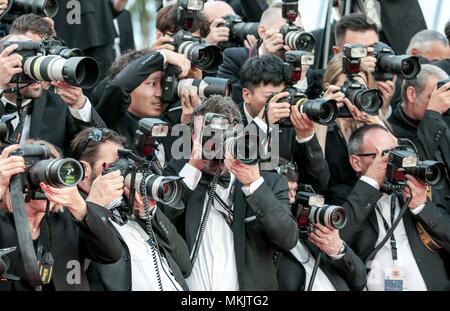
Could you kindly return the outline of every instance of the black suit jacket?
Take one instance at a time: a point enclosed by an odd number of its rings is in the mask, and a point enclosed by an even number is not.
[[[265,181],[252,196],[246,197],[241,189],[242,184],[236,183],[236,193],[234,199],[234,220],[231,227],[233,231],[236,263],[240,290],[276,290],[278,287],[276,266],[273,260],[273,256],[276,251],[288,251],[294,247],[298,238],[297,226],[295,220],[291,215],[287,190],[287,181],[285,177],[272,172],[262,172],[261,174]],[[179,231],[184,237],[191,252],[193,248],[201,222],[204,201],[207,194],[207,186],[201,182],[193,192],[185,186],[183,192],[183,201],[186,207],[184,210],[175,210],[165,206],[164,212],[177,226]],[[186,161],[176,161],[172,160],[169,163],[165,173],[169,175],[177,175],[184,165]]]
[[[125,53],[130,50],[134,50],[135,48],[133,29],[130,12],[126,10],[124,10],[117,16],[118,26],[119,24],[120,40],[120,48],[122,53]]]
[[[68,105],[63,102],[60,96],[50,91],[44,91],[41,97],[34,100],[34,106],[31,117],[30,136],[31,139],[38,139],[48,141],[61,149],[65,155],[69,155],[71,140],[82,130],[87,127],[105,127],[105,124],[92,107],[92,122],[86,123],[75,118],[71,114],[69,110]],[[0,116],[5,114],[4,104],[0,103]]]
[[[94,204],[88,202],[88,212],[85,218],[80,222],[76,222],[68,211],[50,214],[51,246],[51,251],[55,261],[53,272],[53,286],[56,291],[68,291],[89,290],[89,286],[84,269],[84,260],[88,258],[101,263],[111,263],[119,260],[122,254],[122,249],[119,240],[114,236],[113,232],[106,223],[107,219],[98,217],[93,211]],[[8,272],[21,278],[21,281],[14,281],[0,282],[0,290],[33,290],[26,281],[26,277],[19,248],[8,256],[12,265]],[[0,249],[9,247],[18,246],[18,241],[14,221],[13,214],[0,211]],[[44,246],[48,244],[46,220],[45,217],[41,224],[41,232],[40,237]],[[76,274],[80,276],[80,284],[69,284],[67,280],[72,279]],[[79,262],[79,271],[75,270],[73,262]]]
[[[408,239],[412,252],[428,290],[450,290],[450,280],[445,267],[445,262],[443,258],[450,253],[450,216],[447,211],[437,206],[434,203],[428,202],[422,212],[415,216],[408,210],[403,217],[404,224]],[[347,242],[360,257],[365,262],[371,251],[375,248],[379,233],[375,209],[376,204],[382,194],[373,187],[363,181],[358,181],[343,206],[346,209],[348,220],[346,227],[340,231],[343,240]],[[441,253],[433,253],[427,249],[420,239],[415,228],[417,221],[420,221],[443,247]]]
[[[176,280],[180,284],[184,290],[189,290],[183,276],[189,271],[191,266],[187,247],[185,242],[177,232],[175,227],[158,208],[155,213],[155,216],[152,220],[152,225],[160,250],[166,258]],[[92,290],[97,291],[128,291],[132,290],[132,276],[130,252],[124,240],[113,224],[109,221],[109,226],[121,243],[123,251],[120,260],[112,264],[102,264],[94,262],[90,263],[86,273]],[[99,207],[94,210],[99,216],[109,218],[109,211],[103,207]],[[144,226],[146,226],[141,221],[137,221]]]
[[[418,32],[427,28],[425,20],[418,0],[379,0],[381,6],[380,15],[383,28],[383,32],[389,43],[396,53],[397,54],[404,54],[408,46],[410,39]]]
[[[359,291],[364,288],[366,281],[366,272],[364,264],[349,246],[347,246],[346,254],[341,259],[333,260],[325,254],[322,254],[322,258],[319,267],[328,278],[337,291]],[[302,291],[306,290],[309,284],[306,284],[306,278],[305,271],[301,263],[288,251],[280,260],[278,274],[278,278],[280,286],[280,290],[297,291]],[[308,249],[316,260],[320,250],[313,244],[307,240],[303,240],[304,244]]]

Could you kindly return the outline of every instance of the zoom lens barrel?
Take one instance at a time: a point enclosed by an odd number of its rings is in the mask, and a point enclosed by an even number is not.
[[[316,41],[314,36],[311,33],[303,31],[297,30],[299,31],[291,31],[286,34],[285,39],[285,44],[289,46],[292,50],[298,50],[312,52],[314,49]]]
[[[56,188],[72,187],[76,186],[80,182],[81,182],[84,176],[84,172],[83,168],[79,162],[73,159],[50,159],[39,161],[29,169],[29,173],[30,179],[34,186],[38,187],[41,182]]]
[[[330,229],[334,229],[339,230],[345,227],[347,220],[345,209],[343,207],[337,206],[326,205],[322,207],[311,207],[308,218],[311,224],[315,225],[316,224],[320,224]]]
[[[214,45],[201,43],[192,41],[185,41],[179,45],[178,53],[185,55],[192,63],[194,65],[198,67],[207,73],[216,73],[223,60],[222,52],[220,48]]]
[[[198,96],[203,99],[213,95],[217,95],[228,96],[231,94],[231,82],[227,79],[212,77],[207,77],[203,80],[187,79],[179,80],[177,90],[178,97],[182,97],[183,90],[194,87],[196,88]]]
[[[293,103],[299,110],[299,112],[304,113],[314,122],[319,123],[324,125],[328,125],[333,124],[337,116],[338,112],[337,101],[323,98],[311,100],[303,98]]]

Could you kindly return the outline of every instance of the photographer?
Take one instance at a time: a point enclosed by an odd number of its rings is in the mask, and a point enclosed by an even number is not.
[[[89,126],[100,126],[104,124],[91,105],[88,99],[84,96],[81,88],[70,86],[64,82],[51,82],[56,89],[57,93],[44,90],[40,80],[30,85],[19,84],[19,92],[23,99],[21,112],[17,107],[17,93],[3,93],[0,108],[0,115],[11,114],[16,116],[13,125],[15,131],[12,138],[22,142],[29,138],[44,139],[55,145],[65,152],[69,150],[70,139],[84,127]],[[14,76],[23,73],[22,63],[23,57],[19,54],[14,52],[19,45],[12,45],[3,50],[0,54],[0,88],[4,90],[17,87],[17,83],[10,83]],[[1,40],[2,44],[9,41],[30,41],[27,37],[20,35],[9,35]],[[44,120],[53,120],[47,124]]]
[[[344,71],[342,54],[338,54],[330,61],[324,75],[324,86],[325,92],[324,97],[331,99],[335,99],[339,108],[347,108],[350,113],[350,117],[346,118],[336,118],[336,125],[330,127],[316,126],[318,140],[324,152],[330,171],[331,172],[329,186],[325,193],[326,203],[341,205],[357,181],[357,177],[351,167],[348,161],[348,142],[351,135],[356,129],[366,124],[372,124],[372,123],[384,125],[386,123],[379,117],[375,116],[371,116],[357,108],[343,92],[342,89],[348,78]],[[375,87],[374,80],[367,67],[361,62],[361,71],[352,78],[362,86],[371,89]]]
[[[193,143],[192,154],[189,160],[170,160],[165,174],[183,176],[183,200],[186,207],[182,210],[176,210],[165,207],[164,211],[174,223],[179,224],[178,232],[183,232],[191,253],[192,271],[186,280],[190,290],[276,290],[278,286],[276,275],[276,267],[272,258],[276,250],[288,251],[294,247],[298,237],[296,225],[289,211],[288,188],[286,179],[274,172],[260,172],[258,164],[248,165],[234,159],[228,153],[225,160],[219,159],[202,160],[202,150],[206,150],[200,141],[205,129],[205,116],[212,114],[219,114],[231,124],[242,115],[231,100],[220,96],[212,96],[195,109],[193,120]]]
[[[25,202],[26,210],[32,238],[39,262],[46,260],[47,256],[54,257],[53,276],[51,282],[42,286],[43,291],[59,291],[90,290],[84,270],[84,260],[88,258],[101,263],[111,263],[117,261],[121,255],[121,248],[119,240],[113,236],[111,229],[93,212],[94,204],[85,202],[79,194],[76,187],[55,188],[40,182],[40,190],[45,194],[46,200],[37,200],[33,199]],[[2,208],[7,211],[0,216],[0,248],[10,247],[19,244],[14,221],[15,214],[10,213],[17,207],[12,206],[11,196],[15,194],[6,189],[10,182],[10,178],[16,174],[25,172],[25,163],[24,158],[17,156],[9,157],[20,146],[10,146],[3,151],[0,157],[1,172],[0,177],[0,194],[2,198]],[[24,265],[30,265],[20,256],[20,252],[16,251],[8,255],[11,262],[15,263],[9,273],[20,277],[20,281],[10,281],[0,282],[0,289],[5,290],[27,291],[33,289],[28,282],[28,276],[25,272]],[[47,147],[53,158],[59,158],[59,154],[54,147],[43,141],[31,141],[27,144]]]
[[[341,236],[371,268],[367,278],[367,290],[448,290],[450,285],[449,277],[445,267],[444,255],[449,253],[450,223],[448,212],[436,205],[427,198],[427,186],[416,178],[407,174],[402,182],[402,192],[388,194],[388,185],[393,182],[388,179],[387,171],[389,155],[398,144],[396,139],[381,125],[366,125],[354,131],[349,141],[349,151],[351,165],[360,178],[343,206],[348,214],[348,224],[341,232]],[[400,221],[390,237],[382,247],[378,246],[399,216],[400,210],[405,211]],[[372,252],[377,245],[377,253]]]
[[[323,251],[327,256],[322,257],[312,289],[314,291],[339,291],[362,290],[366,281],[366,276],[365,267],[361,260],[340,238],[338,230],[329,228],[318,223],[314,227],[313,231],[306,237],[300,238],[295,248],[281,257],[278,270],[278,279],[281,290],[303,290],[307,289],[310,282],[313,269],[317,259],[319,250]],[[298,171],[294,164],[281,159],[278,172],[288,178],[289,190],[289,197],[293,213],[297,214],[296,196],[298,187]],[[292,265],[296,265],[297,269],[292,268]]]
[[[99,207],[94,210],[101,217],[108,219],[109,226],[121,243],[123,251],[120,260],[113,264],[90,263],[86,272],[92,290],[121,291],[174,290],[188,290],[182,275],[190,269],[189,255],[186,244],[176,231],[176,229],[156,205],[154,201],[148,202],[152,210],[151,222],[159,248],[154,250],[147,242],[150,238],[144,223],[145,214],[142,196],[136,193],[135,204],[132,209],[130,200],[125,197],[120,205],[115,204],[124,192],[129,197],[129,189],[124,187],[124,177],[117,171],[103,175],[104,169],[110,167],[118,158],[118,150],[124,148],[125,138],[120,136],[112,130],[104,129],[88,128],[79,133],[72,142],[72,152],[85,168],[85,178],[79,185],[79,190],[87,196],[86,201],[96,203]],[[159,253],[156,263],[152,255],[154,251]]]
[[[297,107],[282,101],[289,94],[283,91],[286,85],[283,80],[283,61],[277,57],[272,55],[250,58],[243,66],[241,70],[241,83],[243,87],[244,104],[239,105],[245,126],[254,122],[266,135],[268,125],[271,127],[282,119],[289,119],[292,123],[293,127],[279,127],[279,149],[281,157],[295,161],[301,169],[301,177],[303,181],[311,184],[319,191],[323,191],[327,188],[330,175],[327,164],[323,156],[323,152],[317,140],[313,123],[306,114],[300,113]],[[265,111],[267,111],[267,121],[265,117]]]
[[[449,91],[450,83],[446,83],[440,88],[435,87],[441,80],[448,81],[448,77],[446,73],[438,67],[431,65],[423,65],[421,71],[415,80],[404,80],[402,90],[403,98],[403,102],[397,109],[389,120],[392,126],[393,132],[396,136],[410,139],[419,150],[419,154],[422,159],[432,159],[438,161],[443,161],[446,165],[448,171],[450,167],[450,131],[447,123],[444,119],[450,108],[450,93]],[[448,209],[450,202],[450,182],[448,174],[442,189],[432,188],[432,194],[433,202],[440,206]]]
[[[187,77],[191,69],[191,64],[183,55],[167,50],[162,50],[159,52],[152,52],[131,62],[124,67],[109,84],[106,89],[97,106],[97,110],[110,128],[115,130],[129,141],[133,141],[135,133],[137,129],[139,119],[151,117],[156,118],[160,117],[164,110],[164,104],[162,100],[162,87],[161,83],[164,67],[169,64],[180,67],[181,73],[179,77]],[[160,144],[158,156],[159,161],[163,164],[170,153],[170,148],[165,152]]]

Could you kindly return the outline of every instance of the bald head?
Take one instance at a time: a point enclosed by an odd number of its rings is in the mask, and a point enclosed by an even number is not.
[[[269,30],[274,30],[279,31],[282,26],[286,24],[286,20],[282,16],[282,3],[275,3],[265,10],[261,16],[260,25],[264,30],[262,34],[260,31],[260,37],[264,37],[264,32],[267,32]],[[300,13],[295,22],[295,25],[302,27],[301,18],[300,20]]]
[[[221,18],[227,15],[236,14],[234,10],[228,3],[221,1],[211,1],[213,2],[209,2],[205,3],[203,13],[210,23],[211,22],[217,18]]]

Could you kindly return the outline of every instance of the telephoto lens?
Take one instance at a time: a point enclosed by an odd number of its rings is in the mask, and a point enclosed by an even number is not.
[[[193,41],[185,41],[179,45],[178,52],[179,53],[184,55],[190,60],[192,64],[198,67],[208,74],[217,72],[218,68],[222,64],[223,60],[222,52],[220,48],[214,45],[201,43]]]
[[[0,16],[0,20],[7,23],[11,23],[19,16],[25,14],[33,13],[40,16],[53,18],[58,12],[58,4],[57,0],[9,0],[8,6],[4,13]]]
[[[254,165],[258,162],[259,156],[258,158],[259,139],[258,135],[253,133],[243,133],[239,134],[234,131],[225,132],[224,153],[228,152],[236,159],[245,164],[250,165]]]
[[[229,96],[231,93],[231,85],[230,80],[221,78],[211,77],[206,77],[202,80],[188,79],[179,80],[177,90],[178,97],[182,97],[183,90],[195,87],[197,91],[197,95],[203,99],[215,95]]]
[[[321,98],[310,100],[305,97],[299,99],[295,99],[291,103],[297,107],[300,113],[306,114],[313,122],[325,125],[331,125],[335,122],[338,112],[337,102],[331,99]]]
[[[32,166],[28,171],[30,180],[35,187],[39,187],[40,181],[55,188],[73,187],[83,180],[84,172],[82,165],[77,161],[73,159],[48,159],[39,161]]]
[[[181,181],[182,177],[172,176],[162,176],[154,174],[150,174],[145,176],[141,173],[137,173],[135,180],[135,189],[142,195],[143,195],[141,187],[142,182],[144,182],[146,191],[149,198],[158,202],[176,209],[180,209],[184,207],[181,201],[182,188]],[[130,188],[131,184],[131,179],[132,175],[130,174],[125,177],[125,183],[126,187]]]
[[[285,44],[290,48],[293,50],[298,50],[312,52],[314,49],[316,41],[315,38],[312,33],[306,32],[301,30],[298,30],[294,31],[289,31],[285,36]]]
[[[379,112],[383,105],[383,99],[380,91],[375,89],[369,89],[365,86],[354,80],[349,79],[351,80],[347,80],[341,90],[345,95],[359,110],[363,111],[372,116],[377,116]]]
[[[433,161],[427,160],[429,161],[422,161],[418,162],[417,166],[408,168],[405,168],[405,172],[425,182],[428,186],[436,188],[441,188],[443,184],[446,174],[445,164],[440,162]]]
[[[51,55],[49,56],[36,56],[25,59],[24,64],[24,70],[25,74],[36,80],[49,82],[56,81],[65,81],[70,85],[88,89],[89,88],[93,88],[98,82],[100,75],[100,66],[94,58],[86,57],[73,57],[66,60],[64,57]]]
[[[330,229],[334,229],[339,230],[345,227],[347,220],[346,213],[344,208],[339,206],[325,205],[323,207],[319,207],[311,206],[309,213],[309,219],[310,223],[314,225],[316,224],[320,224]]]

